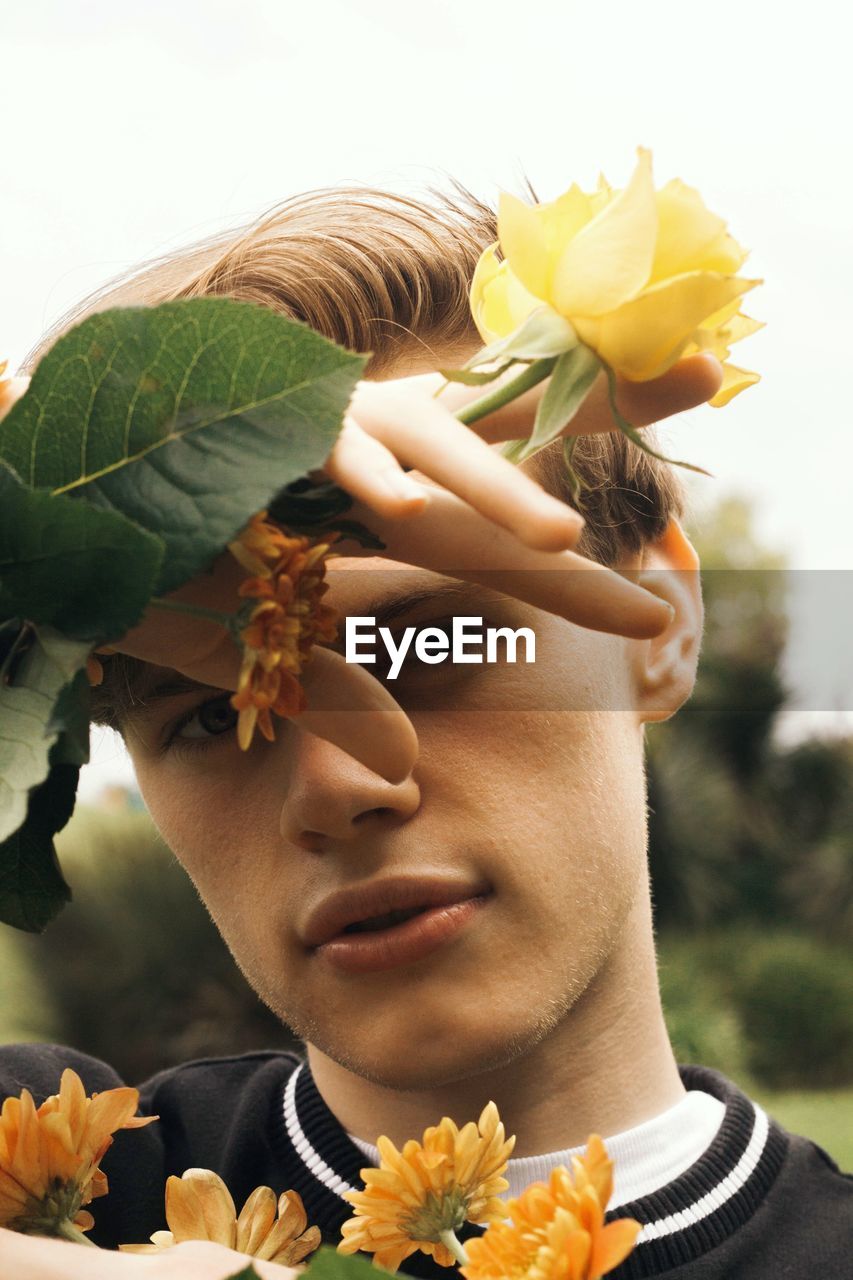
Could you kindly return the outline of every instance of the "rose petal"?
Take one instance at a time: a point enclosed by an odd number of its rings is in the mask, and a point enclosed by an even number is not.
[[[502,192],[499,199],[498,226],[501,247],[505,260],[509,261],[513,273],[529,291],[541,300],[548,300],[550,292],[550,264],[541,209],[529,204],[508,193]]]
[[[658,234],[650,283],[694,270],[708,270],[732,273],[739,271],[747,254],[727,232],[724,220],[707,209],[699,192],[677,179],[673,179],[658,192],[656,198],[659,221]]]
[[[742,369],[727,363],[723,367],[723,382],[715,395],[708,403],[713,407],[722,407],[743,390],[759,381],[761,376],[756,373]]]
[[[638,162],[628,185],[617,195],[565,246],[554,274],[552,298],[553,304],[560,313],[572,320],[577,316],[600,316],[613,311],[634,296],[647,284],[653,262],[658,223],[651,164],[651,151],[641,147],[638,151]]]
[[[757,280],[723,276],[717,273],[693,272],[655,285],[611,314],[600,318],[589,325],[583,319],[575,322],[581,340],[589,342],[604,360],[626,377],[636,380],[647,380],[661,375],[677,361],[687,343],[707,318],[761,282]]]

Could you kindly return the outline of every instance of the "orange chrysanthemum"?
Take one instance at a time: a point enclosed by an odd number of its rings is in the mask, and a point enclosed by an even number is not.
[[[213,1171],[194,1168],[185,1171],[181,1178],[174,1176],[167,1178],[165,1204],[169,1230],[154,1232],[150,1244],[119,1245],[121,1251],[137,1253],[158,1253],[184,1241],[211,1241],[255,1258],[294,1267],[318,1247],[322,1239],[317,1226],[308,1227],[303,1202],[296,1191],[286,1191],[277,1198],[271,1188],[264,1186],[257,1187],[248,1198],[238,1218],[234,1202],[223,1180]]]
[[[108,1191],[107,1178],[98,1166],[112,1143],[115,1130],[145,1126],[159,1117],[135,1117],[139,1099],[138,1090],[129,1087],[115,1088],[87,1097],[80,1077],[70,1067],[62,1073],[59,1094],[47,1098],[37,1110],[29,1090],[5,1100],[0,1113],[0,1225],[23,1233],[47,1235],[71,1235],[91,1229],[95,1220],[81,1207]]]
[[[477,1223],[494,1222],[505,1216],[506,1207],[497,1196],[509,1186],[503,1175],[516,1138],[507,1139],[494,1102],[484,1108],[477,1124],[469,1122],[460,1131],[449,1117],[425,1131],[422,1142],[408,1140],[401,1153],[387,1137],[379,1137],[380,1168],[361,1170],[366,1190],[347,1193],[345,1197],[355,1208],[356,1216],[344,1223],[338,1250],[343,1253],[372,1252],[377,1265],[394,1272],[408,1256],[418,1251],[432,1256],[439,1265],[452,1266],[457,1259],[444,1241],[466,1221]]]
[[[240,584],[239,595],[258,601],[240,635],[245,649],[237,691],[230,701],[238,713],[238,742],[244,751],[250,745],[256,725],[267,740],[274,740],[272,714],[290,718],[305,709],[304,692],[298,678],[309,659],[313,643],[334,641],[337,633],[335,611],[321,601],[329,586],[324,580],[327,554],[337,534],[328,534],[325,542],[315,543],[305,536],[289,536],[267,519],[267,511],[261,511],[229,548],[237,560],[254,575]]]
[[[600,1136],[591,1135],[584,1156],[572,1159],[572,1172],[562,1165],[552,1171],[548,1183],[534,1183],[505,1207],[511,1221],[493,1222],[481,1238],[465,1242],[469,1263],[460,1269],[467,1280],[598,1280],[622,1262],[634,1246],[641,1224],[632,1219],[618,1219],[605,1225],[605,1209],[612,1193],[612,1165]]]

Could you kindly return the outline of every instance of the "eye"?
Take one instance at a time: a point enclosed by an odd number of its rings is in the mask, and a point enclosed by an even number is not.
[[[230,705],[231,694],[223,693],[217,697],[204,702],[192,710],[175,728],[171,736],[172,741],[201,744],[227,733],[236,727],[239,713]]]

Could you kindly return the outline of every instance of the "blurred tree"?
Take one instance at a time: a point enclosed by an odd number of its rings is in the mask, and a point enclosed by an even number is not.
[[[782,888],[790,912],[806,925],[841,942],[853,941],[853,739],[827,740],[813,739],[804,741],[778,757],[771,770],[770,787],[782,829]]]
[[[724,922],[732,918],[750,918],[770,925],[803,923],[850,935],[853,913],[853,744],[840,740],[781,750],[774,743],[774,727],[789,695],[779,672],[788,632],[786,605],[788,586],[785,557],[763,545],[755,532],[752,508],[747,498],[734,495],[699,513],[686,529],[701,557],[705,631],[695,690],[685,706],[667,723],[647,727],[647,748],[650,818],[650,856],[658,924],[664,927]]]

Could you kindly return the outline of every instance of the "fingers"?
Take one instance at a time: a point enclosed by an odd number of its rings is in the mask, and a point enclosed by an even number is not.
[[[705,403],[715,394],[722,382],[722,366],[711,353],[702,353],[685,358],[660,377],[644,382],[633,382],[621,378],[617,380],[617,404],[624,417],[635,426],[644,426]],[[548,385],[546,380],[502,408],[475,423],[471,430],[489,444],[527,437],[531,433],[537,407]],[[603,433],[618,429],[609,404],[607,379],[602,371],[565,433],[576,435]],[[450,384],[436,402],[452,413],[478,398],[483,389]],[[444,385],[440,374],[426,374],[405,381],[417,384],[422,394],[432,395]]]
[[[619,381],[616,399],[621,413],[634,425],[643,426],[692,408],[704,403],[717,393],[723,379],[722,365],[710,352],[686,357],[661,377],[647,382],[634,382],[624,379]],[[601,407],[601,415],[606,419],[610,405]]]
[[[722,367],[710,352],[685,358],[659,378],[644,382],[634,382],[621,378],[617,380],[616,400],[620,413],[633,425],[641,427],[698,406],[713,397],[722,382]],[[602,371],[566,432],[570,435],[597,434],[617,429],[610,405],[607,379]]]
[[[337,484],[378,514],[388,518],[401,518],[423,508],[427,501],[427,495],[423,488],[409,478],[391,451],[386,446],[363,430],[349,414],[325,465],[326,474]]]
[[[539,484],[493,450],[470,429],[457,422],[443,406],[425,396],[403,394],[392,384],[360,383],[350,408],[360,427],[405,464],[415,469],[458,497],[496,525],[511,531],[526,546],[552,551],[574,546],[583,526],[582,518],[568,505],[546,493]]]
[[[570,551],[548,553],[521,546],[517,540],[451,494],[435,490],[426,511],[410,520],[396,524],[373,521],[373,526],[388,546],[386,554],[397,560],[460,579],[485,585],[589,629],[635,638],[650,638],[661,633],[672,620],[672,608],[666,601],[630,581],[627,577]]]
[[[28,387],[30,379],[26,377],[14,377],[0,383],[0,419],[6,416],[16,402],[24,394]]]
[[[302,676],[309,708],[295,721],[298,727],[330,742],[391,783],[400,783],[410,775],[418,757],[418,740],[411,722],[382,684],[361,666],[347,662],[342,655],[328,648],[316,646]]]
[[[157,1280],[225,1280],[244,1273],[250,1266],[261,1280],[295,1280],[302,1268],[294,1268],[248,1256],[215,1242],[190,1240],[181,1242],[153,1257],[145,1258],[149,1268],[145,1275]]]

